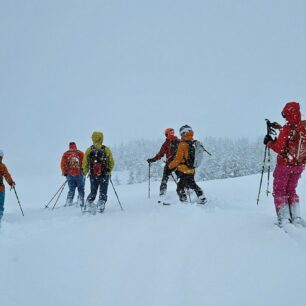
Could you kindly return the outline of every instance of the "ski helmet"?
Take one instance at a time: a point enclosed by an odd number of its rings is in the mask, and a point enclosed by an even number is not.
[[[172,128],[166,128],[165,131],[165,136],[168,137],[170,135],[174,135],[175,133],[174,129]]]
[[[180,131],[180,135],[182,136],[186,133],[193,130],[192,129],[189,125],[185,125],[181,127],[179,131]]]
[[[0,158],[3,158],[4,154],[3,150],[0,149]]]

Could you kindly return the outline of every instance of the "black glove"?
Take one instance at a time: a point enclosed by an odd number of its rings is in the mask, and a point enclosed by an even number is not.
[[[147,161],[149,164],[154,162],[154,159],[153,158],[149,158],[148,160],[147,158]]]
[[[278,129],[279,131],[282,127],[279,123],[275,122],[271,122],[273,123],[270,123],[270,127],[274,128],[272,129]]]
[[[272,137],[270,135],[266,135],[263,142],[265,146],[266,145],[268,145],[266,144],[270,141],[273,141]]]

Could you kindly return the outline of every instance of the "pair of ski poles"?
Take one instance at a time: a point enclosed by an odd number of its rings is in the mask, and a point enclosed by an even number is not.
[[[265,147],[264,156],[264,157],[262,165],[261,175],[259,189],[257,199],[257,206],[260,200],[260,196],[262,185],[263,179],[263,175],[266,169],[266,163],[267,165],[267,173],[268,175],[267,180],[267,184],[266,195],[268,196],[270,192],[269,189],[270,182],[271,164],[271,153],[266,143]],[[265,119],[267,128],[267,136],[276,135],[276,131],[272,128],[271,122],[267,119]]]
[[[67,183],[67,180],[65,180],[65,181],[56,192],[50,200],[45,206],[45,208],[48,208],[52,201],[56,198],[55,202],[52,208],[52,210],[54,209],[57,204],[62,193]]]
[[[53,196],[49,202],[45,205],[45,208],[48,208],[51,203],[55,198],[57,195],[57,197],[53,206],[52,209],[53,210],[57,204],[62,193],[64,189],[66,184],[67,184],[67,179],[60,187],[57,191]],[[110,176],[110,181],[113,188],[114,192],[116,196],[121,209],[123,212],[123,208],[121,203],[119,197],[115,188],[112,180]]]

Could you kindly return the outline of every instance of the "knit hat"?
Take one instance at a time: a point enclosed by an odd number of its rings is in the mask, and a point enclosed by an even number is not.
[[[192,129],[189,125],[185,125],[181,127],[179,131],[181,136],[182,136],[186,133],[193,130]]]
[[[3,157],[4,155],[4,154],[3,150],[0,150],[0,157]]]
[[[70,142],[69,145],[69,149],[72,150],[77,150],[77,147],[75,142]]]
[[[174,135],[175,133],[173,128],[166,128],[165,131],[165,136],[168,137],[170,135]]]

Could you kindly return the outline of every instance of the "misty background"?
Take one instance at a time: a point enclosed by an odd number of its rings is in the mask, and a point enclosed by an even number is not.
[[[139,140],[162,141],[164,128],[173,127],[177,131],[182,124],[189,124],[194,128],[196,138],[212,137],[236,140],[242,138],[255,142],[265,133],[265,117],[283,123],[280,113],[285,103],[294,100],[299,101],[305,114],[306,34],[306,2],[302,0],[254,1],[235,0],[231,1],[179,0],[83,0],[0,0],[0,87],[1,121],[0,147],[5,153],[5,162],[18,184],[18,176],[60,176],[59,162],[70,141],[75,141],[82,151],[90,145],[92,130],[104,131],[106,145],[113,147]],[[156,143],[156,149],[148,157],[154,155],[160,147]]]

